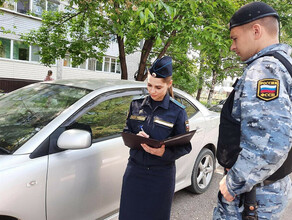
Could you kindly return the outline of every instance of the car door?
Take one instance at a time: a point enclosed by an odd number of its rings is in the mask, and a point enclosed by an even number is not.
[[[118,91],[106,93],[101,95],[91,102],[68,120],[64,125],[65,126],[75,123],[89,125],[92,131],[93,142],[90,148],[79,150],[68,150],[51,154],[49,160],[47,195],[47,212],[48,220],[62,220],[66,219],[75,220],[83,220],[102,219],[118,211],[121,190],[122,180],[129,154],[129,149],[124,145],[120,134],[124,127],[130,104],[133,98],[142,94],[142,90],[134,90],[132,91]]]
[[[192,130],[196,129],[197,130],[191,141],[192,145],[192,151],[188,154],[180,158],[176,161],[176,168],[177,166],[176,175],[176,190],[183,188],[190,183],[192,170],[197,156],[202,148],[202,143],[204,139],[204,124],[205,120],[202,114],[196,106],[189,100],[181,96],[177,95],[175,98],[181,103],[185,106],[185,110],[186,110],[189,122],[189,129]]]

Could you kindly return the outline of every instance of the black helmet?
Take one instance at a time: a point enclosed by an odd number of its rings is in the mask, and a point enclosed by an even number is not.
[[[265,3],[261,2],[253,2],[243,6],[237,11],[233,15],[230,20],[229,26],[229,30],[230,30],[234,27],[249,23],[255,20],[265,17],[269,16],[273,16],[277,18],[279,21],[279,16],[277,12],[270,6]]]

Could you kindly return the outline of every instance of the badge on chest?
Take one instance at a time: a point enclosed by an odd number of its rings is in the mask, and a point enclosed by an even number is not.
[[[130,119],[134,120],[143,121],[147,120],[146,119],[146,116],[132,115],[131,114]]]
[[[171,128],[175,125],[173,123],[169,122],[168,122],[157,117],[154,117],[154,123],[156,123],[167,127]]]

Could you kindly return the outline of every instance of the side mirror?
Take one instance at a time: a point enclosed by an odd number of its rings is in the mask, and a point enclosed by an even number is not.
[[[84,149],[90,147],[92,143],[92,140],[91,133],[87,131],[78,129],[71,129],[63,132],[59,137],[57,141],[57,146],[62,149],[73,149],[71,150],[78,149]]]

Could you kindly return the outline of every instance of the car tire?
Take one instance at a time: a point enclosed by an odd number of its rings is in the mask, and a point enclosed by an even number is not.
[[[192,179],[191,186],[188,187],[188,190],[194,193],[199,194],[200,194],[206,191],[210,185],[212,179],[214,174],[215,166],[215,159],[214,155],[212,151],[206,148],[204,148],[199,154],[196,160],[192,173]]]

